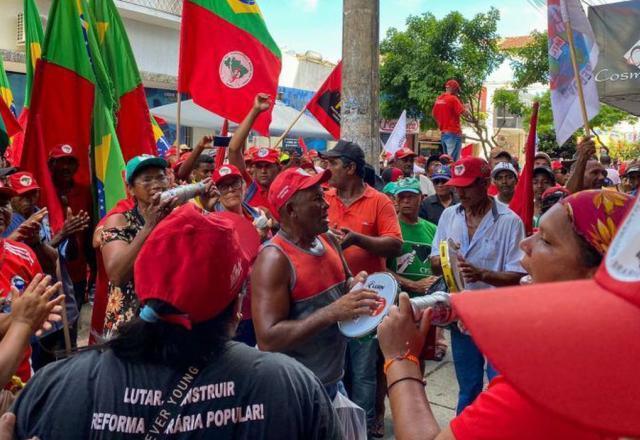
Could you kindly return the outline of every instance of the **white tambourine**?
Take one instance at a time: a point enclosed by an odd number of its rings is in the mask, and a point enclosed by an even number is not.
[[[346,336],[350,338],[359,338],[367,335],[376,329],[391,307],[396,301],[399,290],[398,284],[394,277],[387,273],[375,273],[368,276],[364,283],[354,286],[353,290],[364,288],[375,292],[379,295],[383,302],[375,311],[372,315],[363,315],[347,321],[342,321],[338,323],[340,331]]]

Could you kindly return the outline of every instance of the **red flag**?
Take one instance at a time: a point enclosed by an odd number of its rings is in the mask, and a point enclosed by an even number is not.
[[[13,137],[12,142],[10,146],[5,153],[5,157],[11,165],[16,167],[20,167],[25,135],[27,128],[29,109],[28,107],[24,107],[20,114],[18,118],[18,122],[23,129],[22,131],[18,133]]]
[[[180,49],[178,90],[191,95],[195,103],[233,122],[240,123],[251,109],[257,93],[268,93],[275,98],[281,66],[281,52],[270,34],[256,1],[237,0],[215,1],[185,0],[183,4]],[[271,110],[261,114],[252,128],[264,135],[268,135],[271,116]]]
[[[335,139],[340,139],[341,123],[341,102],[342,80],[342,62],[339,62],[327,79],[307,105],[307,109],[325,128]]]
[[[157,124],[161,126],[163,125],[167,125],[167,123],[165,119],[160,117],[156,115],[152,115],[152,116],[155,120]]]
[[[307,154],[308,150],[308,149],[304,140],[302,137],[299,137],[298,140],[298,144],[301,148],[302,150],[302,155]]]
[[[470,157],[474,156],[473,155],[473,144],[470,144],[461,149],[461,158]]]
[[[8,138],[10,138],[22,131],[22,127],[16,119],[14,115],[6,104],[4,100],[0,98],[0,116],[2,120],[4,127],[0,126],[0,130],[5,129],[3,130]]]
[[[531,235],[533,231],[534,199],[533,192],[533,166],[535,158],[536,140],[536,134],[538,114],[539,103],[535,101],[533,108],[525,153],[525,163],[520,177],[516,187],[514,196],[509,206],[515,213],[519,215],[523,222],[525,227],[526,234]]]

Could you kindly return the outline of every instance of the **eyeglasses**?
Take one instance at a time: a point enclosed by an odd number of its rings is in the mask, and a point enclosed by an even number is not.
[[[230,183],[225,183],[217,185],[217,187],[220,193],[224,193],[239,189],[242,187],[242,183],[243,183],[241,179],[237,179]]]

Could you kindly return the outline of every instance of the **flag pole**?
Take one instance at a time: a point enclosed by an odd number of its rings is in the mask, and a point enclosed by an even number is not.
[[[591,130],[590,129],[589,120],[586,108],[583,89],[582,79],[580,75],[579,67],[577,61],[573,36],[573,32],[570,18],[565,0],[561,0],[561,12],[566,26],[570,55],[577,87],[577,91],[582,114],[585,136],[589,135]]]
[[[181,94],[178,90],[177,99],[177,108],[176,135],[176,142],[175,140],[178,157],[179,158],[181,153],[180,150],[180,139],[181,117]]]
[[[302,116],[307,109],[307,108],[306,104],[305,106],[296,117],[289,126],[278,139],[274,147],[272,148],[277,149],[283,140],[289,133]]]

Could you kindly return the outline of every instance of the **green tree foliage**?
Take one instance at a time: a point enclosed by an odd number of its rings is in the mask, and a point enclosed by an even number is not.
[[[396,118],[405,108],[409,116],[420,118],[425,128],[432,128],[436,125],[431,116],[431,109],[435,100],[444,90],[444,84],[449,79],[456,79],[461,85],[461,100],[471,108],[472,117],[470,122],[477,132],[482,129],[484,117],[480,112],[480,95],[483,82],[504,60],[504,54],[499,50],[497,28],[500,12],[493,7],[486,13],[481,13],[468,20],[458,12],[452,12],[440,20],[430,13],[408,17],[406,31],[390,29],[381,44],[382,65],[380,71],[381,93],[381,114],[387,118]]]
[[[549,83],[549,71],[547,33],[535,31],[530,34],[532,41],[527,45],[523,47],[510,49],[507,52],[514,75],[514,79],[512,86],[516,89],[521,89],[537,83],[544,84]]]

